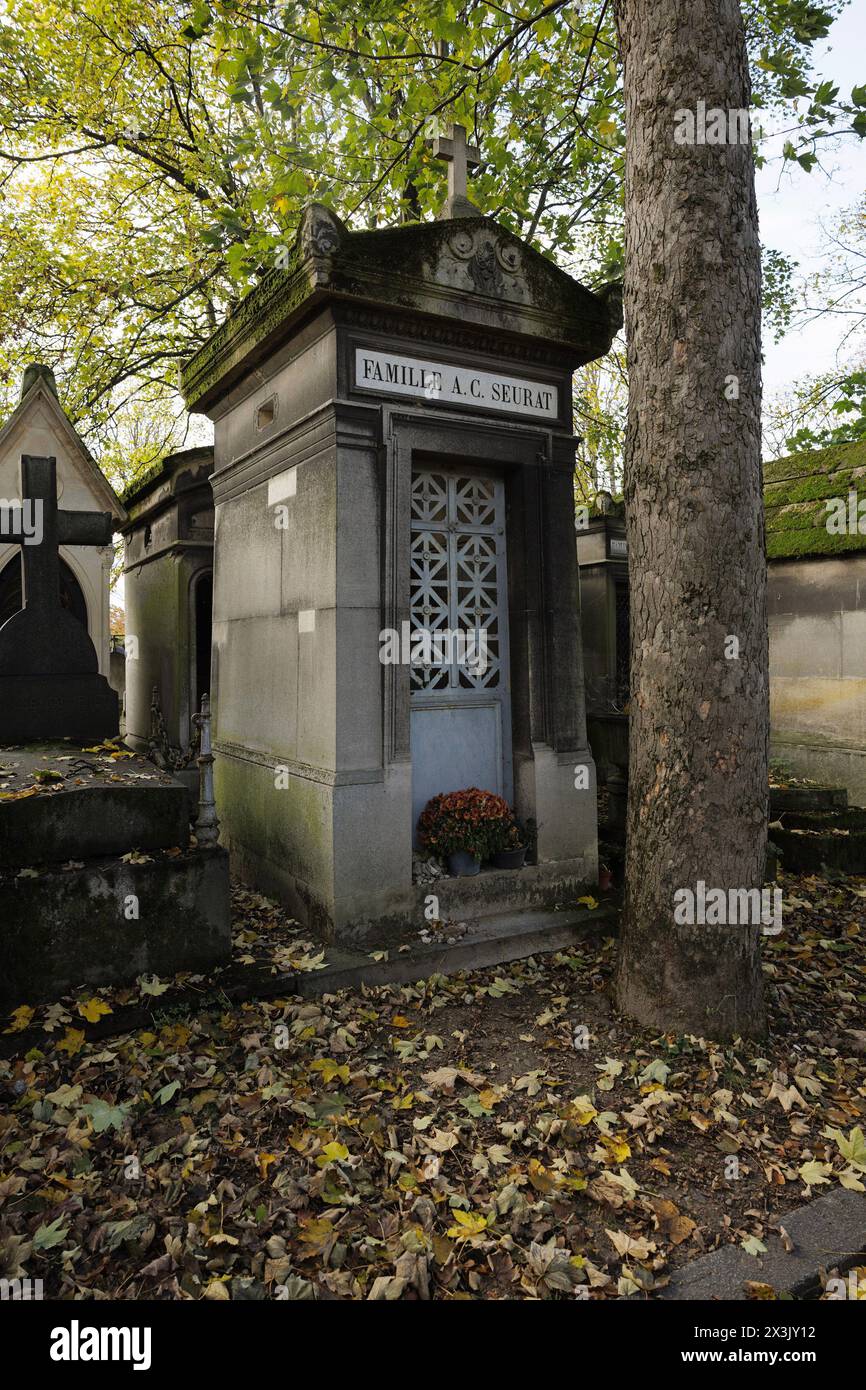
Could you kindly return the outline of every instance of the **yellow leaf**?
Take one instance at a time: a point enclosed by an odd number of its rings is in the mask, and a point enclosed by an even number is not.
[[[320,1072],[324,1081],[327,1083],[336,1078],[348,1084],[349,1078],[349,1068],[347,1064],[338,1064],[331,1058],[318,1059],[312,1063],[312,1070]]]
[[[584,1126],[590,1123],[599,1113],[587,1096],[581,1096],[576,1098],[571,1107],[569,1118],[579,1125]]]
[[[598,903],[597,899],[590,895],[578,898],[577,901],[579,905],[584,905],[591,910],[598,907]]]
[[[490,1088],[486,1088],[478,1093],[478,1099],[480,1104],[486,1109],[490,1110],[497,1104],[501,1102],[502,1097],[497,1094],[496,1091]]]
[[[555,1175],[548,1170],[536,1159],[531,1159],[529,1163],[528,1174],[531,1185],[540,1193],[547,1195],[556,1189],[558,1181]]]
[[[482,1214],[466,1211],[456,1208],[453,1213],[455,1220],[457,1224],[449,1229],[447,1233],[450,1237],[461,1238],[465,1236],[479,1234],[487,1228],[487,1220]]]
[[[323,1147],[321,1156],[328,1162],[339,1161],[345,1161],[349,1156],[349,1151],[347,1147],[341,1143],[334,1141]]]
[[[325,1218],[314,1218],[299,1220],[299,1241],[314,1247],[317,1251],[322,1249],[334,1236],[334,1228],[333,1223]]]
[[[21,1005],[10,1016],[12,1020],[12,1025],[3,1031],[7,1033],[12,1033],[22,1031],[28,1027],[34,1015],[35,1010],[28,1005]]]
[[[798,1170],[800,1176],[807,1185],[812,1186],[829,1182],[829,1176],[832,1170],[830,1165],[813,1159],[802,1164]]]
[[[57,1044],[58,1051],[64,1051],[71,1057],[81,1050],[85,1041],[85,1034],[83,1030],[77,1030],[73,1028],[67,1028],[65,1036],[63,1040]]]
[[[601,1139],[602,1144],[607,1148],[609,1155],[609,1161],[620,1164],[631,1156],[631,1150],[627,1141],[623,1138],[611,1137],[602,1134]]]
[[[258,1162],[260,1174],[263,1180],[267,1180],[267,1173],[268,1169],[273,1163],[278,1161],[278,1156],[271,1153],[261,1153],[258,1157]]]
[[[112,1009],[100,999],[94,997],[84,1002],[79,1002],[78,1007],[78,1012],[88,1021],[92,1023],[97,1022],[100,1017],[112,1013]]]

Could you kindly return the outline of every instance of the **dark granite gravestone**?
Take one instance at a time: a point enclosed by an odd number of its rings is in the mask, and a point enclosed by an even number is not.
[[[5,744],[66,737],[87,741],[117,735],[119,727],[117,695],[98,672],[98,656],[87,630],[60,602],[59,587],[60,568],[59,545],[107,546],[112,540],[111,514],[58,510],[56,460],[22,455],[22,513],[3,536],[21,545],[24,571],[25,606],[0,626],[0,741]]]

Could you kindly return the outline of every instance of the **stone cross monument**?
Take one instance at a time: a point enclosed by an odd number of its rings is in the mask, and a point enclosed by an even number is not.
[[[448,162],[448,198],[442,218],[474,217],[479,215],[478,210],[467,197],[467,172],[476,169],[480,163],[480,152],[478,148],[467,144],[465,127],[460,124],[452,124],[450,137],[438,134],[438,125],[429,140],[434,158]]]
[[[56,459],[22,455],[22,506],[5,509],[3,537],[20,545],[23,555],[25,606],[0,627],[0,742],[10,743],[67,737],[89,740],[118,734],[117,695],[98,672],[98,656],[86,628],[60,604],[60,545],[108,546],[113,538],[111,513],[59,510],[57,494]]]

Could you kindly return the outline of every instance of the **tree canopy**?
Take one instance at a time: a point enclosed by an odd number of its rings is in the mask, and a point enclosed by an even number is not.
[[[37,359],[54,365],[69,412],[111,470],[130,475],[178,440],[177,369],[292,237],[303,204],[324,201],[356,227],[434,216],[443,201],[445,181],[425,142],[434,121],[462,120],[483,150],[471,197],[487,212],[594,283],[621,271],[622,94],[610,0],[454,4],[448,0],[329,0],[316,4],[208,0],[11,0],[0,28],[0,230],[6,250],[0,269],[0,372],[7,410],[14,399],[23,365]],[[825,139],[843,131],[866,134],[866,87],[846,98],[812,72],[811,46],[825,34],[846,0],[751,0],[744,7],[757,108],[785,129],[783,157],[811,168]]]

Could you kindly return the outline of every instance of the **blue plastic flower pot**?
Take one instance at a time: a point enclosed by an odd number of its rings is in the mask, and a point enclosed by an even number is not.
[[[472,876],[480,873],[481,863],[481,858],[466,851],[458,851],[448,856],[448,863],[449,871],[452,876]]]

